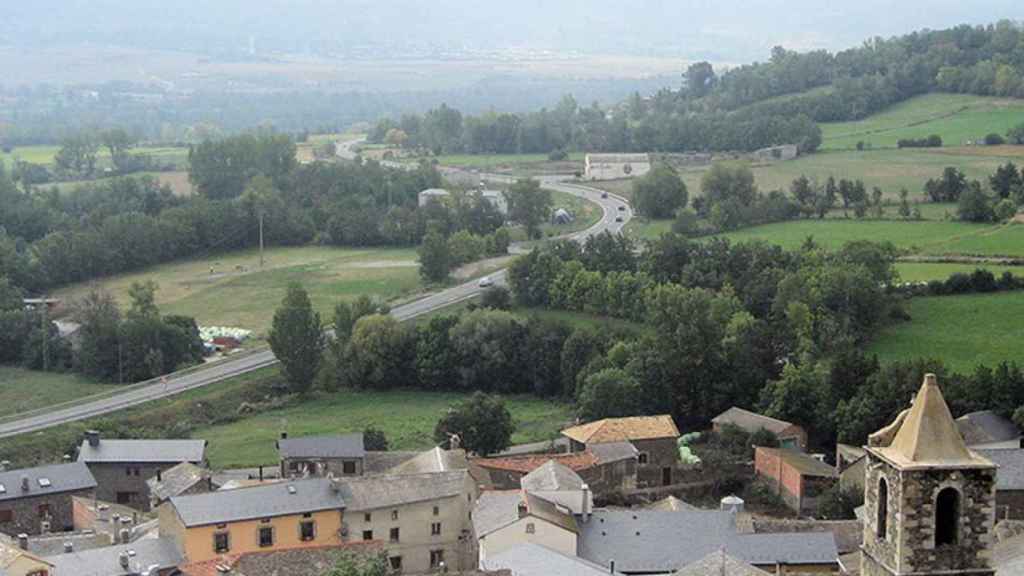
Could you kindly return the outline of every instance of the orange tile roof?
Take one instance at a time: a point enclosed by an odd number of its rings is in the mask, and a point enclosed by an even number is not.
[[[552,459],[574,471],[583,470],[599,464],[596,456],[589,452],[581,452],[572,454],[560,454],[538,455],[496,458],[482,458],[473,460],[474,464],[484,468],[526,473],[532,472]]]
[[[562,431],[563,435],[571,439],[584,444],[595,443],[604,443],[664,438],[674,438],[680,435],[678,430],[671,417],[667,415],[648,416],[605,419],[569,428]]]

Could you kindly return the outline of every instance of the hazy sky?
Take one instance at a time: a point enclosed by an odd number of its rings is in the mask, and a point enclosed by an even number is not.
[[[37,0],[30,2],[3,1],[0,10],[0,43],[24,47],[39,43],[86,41],[191,51],[244,49],[251,35],[266,50],[298,51],[314,48],[361,45],[496,48],[522,47],[599,52],[653,53],[740,62],[765,57],[770,46],[838,49],[855,45],[870,36],[889,36],[917,29],[946,27],[960,23],[988,23],[1021,16],[1020,0],[861,0],[841,2],[830,0],[384,0]]]

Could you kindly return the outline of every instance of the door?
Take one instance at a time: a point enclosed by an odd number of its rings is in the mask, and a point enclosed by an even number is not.
[[[667,486],[672,484],[672,467],[664,467],[662,470],[662,484]]]

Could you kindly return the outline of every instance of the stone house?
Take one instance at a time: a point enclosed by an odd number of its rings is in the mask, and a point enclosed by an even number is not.
[[[817,459],[800,452],[784,449],[757,447],[755,451],[755,472],[759,478],[769,483],[792,510],[801,515],[813,515],[817,508],[818,496],[837,482],[838,474],[834,468]]]
[[[309,476],[325,476],[329,474],[338,477],[363,476],[365,469],[366,452],[362,433],[357,433],[333,436],[310,436],[298,438],[288,438],[286,433],[282,433],[277,443],[282,478]]]
[[[836,470],[839,475],[839,484],[842,490],[855,490],[860,493],[864,491],[864,480],[866,472],[866,451],[860,447],[839,443],[836,449]]]
[[[586,154],[585,159],[584,179],[589,180],[609,180],[643,176],[652,170],[651,157],[647,154]]]
[[[637,486],[637,452],[630,443],[616,443],[601,446],[596,452],[592,450],[567,454],[531,455],[472,459],[472,467],[486,475],[483,483],[498,490],[515,490],[520,488],[525,477],[550,461],[554,461],[575,473],[588,485],[595,498],[602,498],[615,494],[635,490]]]
[[[7,576],[57,576],[53,564],[38,556],[9,543],[0,540],[0,575]]]
[[[982,456],[991,461],[998,466],[996,481],[996,520],[1024,520],[1024,449],[985,449],[976,451]]]
[[[790,422],[769,417],[737,407],[732,407],[712,419],[713,431],[719,434],[724,426],[731,425],[737,427],[752,435],[762,429],[774,434],[779,441],[781,447],[793,450],[804,451],[807,446],[807,433],[803,428]]]
[[[339,484],[328,478],[312,478],[203,494],[172,497],[158,509],[160,538],[169,539],[188,562],[201,562],[214,559],[221,555],[341,544],[345,501]]]
[[[995,572],[990,563],[994,538],[993,532],[996,506],[996,464],[968,448],[958,430],[933,374],[928,374],[909,409],[901,413],[893,423],[869,436],[865,485],[865,516],[860,574],[867,576],[962,574],[992,576]]]
[[[509,210],[507,199],[503,191],[497,190],[485,190],[479,190],[479,196],[480,200],[488,203],[501,214],[507,215]]]
[[[78,462],[86,464],[97,482],[96,496],[99,500],[129,506],[145,512],[151,510],[151,501],[148,480],[182,462],[188,462],[198,466],[205,465],[206,442],[202,440],[139,440],[101,439],[98,431],[88,431],[79,449]]]
[[[473,521],[474,535],[478,542],[480,566],[487,566],[490,559],[514,547],[524,543],[538,544],[568,556],[577,557],[579,528],[576,518],[572,514],[556,505],[530,493],[516,490],[499,492],[484,492],[473,509]]]
[[[147,480],[151,501],[151,508],[156,508],[172,497],[179,496],[205,493],[214,491],[219,487],[213,482],[211,472],[189,462],[183,462],[164,472],[158,471],[157,475]]]
[[[600,420],[562,430],[561,434],[570,440],[570,452],[577,453],[587,451],[602,450],[601,445],[626,443],[633,445],[637,452],[637,486],[641,488],[648,487],[673,485],[680,463],[678,441],[680,434],[670,415],[652,416],[613,418]],[[587,483],[592,482],[583,475]]]
[[[21,534],[36,535],[47,532],[70,531],[75,529],[74,514],[74,496],[94,498],[98,483],[83,463],[67,463],[5,472],[0,473],[0,532],[12,536]]]
[[[1018,427],[1011,421],[990,410],[969,413],[956,419],[956,425],[966,445],[972,449],[1014,449],[1021,448],[1021,433]]]

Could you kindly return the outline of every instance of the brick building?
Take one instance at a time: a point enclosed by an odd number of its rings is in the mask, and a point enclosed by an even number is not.
[[[98,485],[87,467],[79,462],[16,470],[0,473],[0,532],[13,536],[21,534],[36,535],[51,531],[69,531],[74,529],[74,511],[73,498],[77,496],[92,498]]]
[[[96,497],[101,500],[128,506],[144,511],[149,511],[151,506],[151,494],[146,481],[184,461],[200,466],[205,464],[206,441],[200,440],[133,440],[101,439],[98,432],[88,431],[79,449],[78,461],[87,465],[97,483]]]
[[[928,373],[910,409],[901,413],[893,423],[869,437],[866,468],[864,542],[862,546],[861,574],[866,576],[939,575],[963,575],[992,576],[995,572],[991,565],[996,492],[996,465],[967,448],[945,402],[934,375]]]
[[[678,441],[680,434],[670,415],[615,418],[601,420],[565,429],[561,433],[570,440],[570,452],[601,451],[603,445],[625,443],[631,444],[637,450],[637,487],[667,486],[673,484],[677,475],[677,468],[680,463]],[[580,474],[589,482],[585,475]]]
[[[836,482],[838,475],[833,467],[803,453],[785,449],[757,447],[755,451],[755,471],[758,477],[771,484],[778,494],[790,508],[799,514],[813,515],[817,508],[818,496]]]

